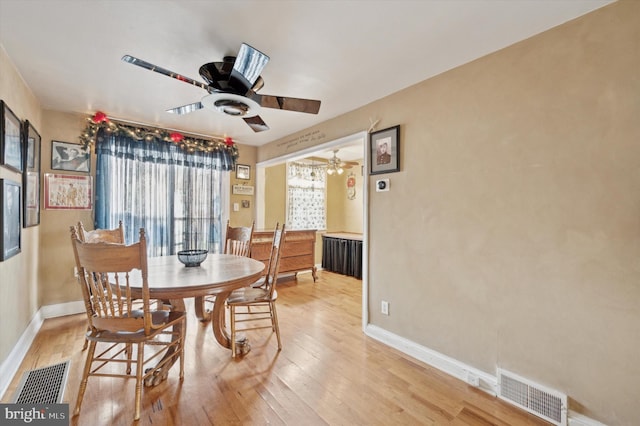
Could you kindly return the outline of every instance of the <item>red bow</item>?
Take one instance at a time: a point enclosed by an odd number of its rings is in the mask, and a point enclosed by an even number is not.
[[[184,138],[185,137],[181,134],[177,132],[174,132],[170,134],[170,136],[171,140],[175,143],[177,143],[181,142]]]
[[[97,124],[103,122],[108,122],[109,120],[106,114],[100,111],[97,111],[92,118],[93,123]]]

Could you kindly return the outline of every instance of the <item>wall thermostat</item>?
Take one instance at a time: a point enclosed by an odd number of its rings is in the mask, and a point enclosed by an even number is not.
[[[390,191],[389,190],[389,179],[381,179],[376,181],[376,192]]]

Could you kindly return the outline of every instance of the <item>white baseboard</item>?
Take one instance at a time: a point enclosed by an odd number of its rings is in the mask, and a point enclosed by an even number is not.
[[[57,317],[74,314],[85,313],[85,307],[83,301],[73,301],[75,302],[70,302],[53,305],[49,305],[41,307],[40,310],[44,319],[52,318]]]
[[[480,389],[496,397],[498,389],[497,377],[479,370],[452,358],[383,329],[377,326],[369,324],[365,329],[366,335],[400,351],[435,368],[463,381],[467,382],[468,375],[471,373],[480,379]],[[568,426],[606,426],[606,425],[576,412],[569,410],[567,417]]]
[[[53,305],[43,306],[38,310],[31,321],[18,340],[16,344],[5,360],[0,365],[0,398],[4,398],[4,395],[13,379],[45,319],[49,318],[80,313],[85,312],[84,302],[78,301]]]
[[[569,410],[568,415],[568,425],[571,426],[607,426],[602,423],[590,418],[578,413]]]
[[[492,395],[497,395],[497,378],[473,367],[467,365],[457,360],[435,351],[392,333],[377,326],[369,324],[365,330],[365,334],[412,357],[432,366],[450,375],[463,381],[467,382],[467,378],[470,373],[480,378],[478,388]]]

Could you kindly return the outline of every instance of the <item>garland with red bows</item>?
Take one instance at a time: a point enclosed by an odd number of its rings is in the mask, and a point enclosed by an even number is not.
[[[188,137],[178,132],[155,128],[148,128],[121,123],[110,120],[104,112],[99,111],[87,119],[87,125],[79,138],[82,146],[86,148],[96,143],[97,136],[99,129],[104,129],[107,133],[116,134],[124,134],[137,140],[145,140],[147,141],[158,140],[176,144],[189,152],[201,151],[204,152],[212,152],[227,151],[233,159],[234,166],[239,155],[237,147],[232,138],[227,136],[222,138],[213,136],[211,140]]]

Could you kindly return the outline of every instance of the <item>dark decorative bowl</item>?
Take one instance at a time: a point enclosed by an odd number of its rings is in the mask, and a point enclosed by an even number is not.
[[[179,261],[187,267],[197,267],[206,259],[208,252],[207,250],[199,249],[194,249],[190,250],[182,250],[177,253]]]

